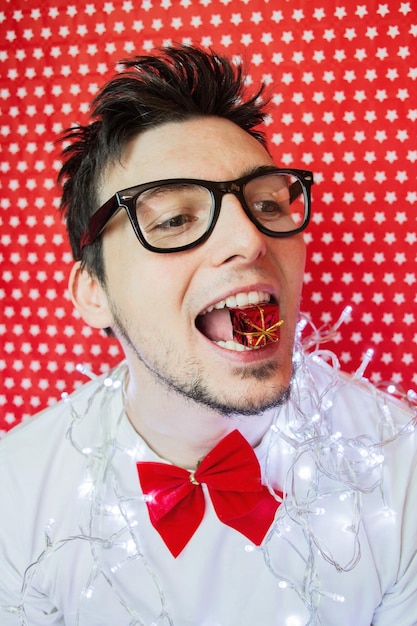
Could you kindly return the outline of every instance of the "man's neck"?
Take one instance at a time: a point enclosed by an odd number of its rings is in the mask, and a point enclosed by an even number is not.
[[[188,398],[173,390],[169,389],[146,372],[142,379],[137,380],[136,372],[131,372],[127,387],[127,415],[134,428],[158,456],[178,466],[188,469],[195,469],[199,461],[226,435],[237,428],[253,447],[261,441],[272,420],[272,412],[246,417],[235,416],[231,417],[225,416]]]

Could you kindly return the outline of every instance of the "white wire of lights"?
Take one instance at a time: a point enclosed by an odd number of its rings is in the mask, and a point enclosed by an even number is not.
[[[382,484],[384,461],[383,448],[393,440],[415,430],[417,416],[417,395],[412,389],[406,392],[391,383],[374,388],[363,375],[373,355],[372,349],[366,351],[362,362],[353,376],[341,376],[339,363],[333,352],[319,348],[323,344],[334,339],[344,321],[350,316],[351,307],[346,307],[333,327],[316,328],[305,315],[300,318],[294,361],[295,375],[289,401],[279,410],[269,432],[266,477],[277,442],[287,450],[289,459],[286,482],[283,486],[285,497],[274,523],[261,547],[247,546],[247,552],[260,551],[270,572],[277,580],[278,590],[283,593],[294,593],[300,604],[300,616],[292,616],[298,626],[305,626],[319,623],[318,612],[321,598],[325,597],[338,604],[345,601],[343,594],[324,589],[320,580],[318,559],[322,559],[340,572],[353,570],[362,555],[359,535],[363,495],[379,489],[384,503]],[[110,410],[112,394],[123,393],[127,367],[123,362],[108,374],[89,399],[85,412],[81,415],[77,413],[68,394],[62,394],[72,414],[72,422],[67,434],[70,444],[86,459],[86,478],[79,490],[86,498],[85,518],[80,521],[80,533],[70,537],[54,538],[54,519],[45,527],[45,548],[25,574],[20,605],[6,608],[18,616],[21,626],[28,626],[25,610],[26,597],[35,576],[48,559],[70,543],[82,541],[90,544],[93,563],[88,580],[83,589],[76,622],[77,626],[88,626],[84,619],[84,607],[94,595],[99,578],[104,578],[108,585],[108,591],[125,611],[129,626],[149,626],[138,604],[127,601],[115,577],[127,564],[140,563],[141,575],[149,577],[160,603],[151,626],[175,626],[159,578],[147,561],[141,542],[140,528],[129,512],[130,502],[124,495],[112,463],[114,456],[119,453],[133,455],[133,450],[121,448],[117,436],[119,426],[124,417],[124,409],[115,420]],[[363,386],[374,400],[379,419],[380,438],[364,437],[348,438],[332,429],[332,410],[341,388]],[[351,538],[349,555],[341,563],[316,530],[315,518],[325,518],[330,496],[334,497],[336,483],[340,503],[348,504],[349,516],[344,518],[343,533],[348,529]],[[296,552],[303,569],[302,584],[286,573],[285,568],[275,557],[277,540]],[[97,400],[101,417],[101,429],[95,441],[84,442],[81,435],[84,421],[91,409],[97,410]],[[403,426],[397,426],[391,416],[390,398],[399,398],[412,409],[412,419]],[[310,374],[309,364],[323,361],[331,364],[325,386],[318,390]],[[77,370],[92,378],[96,377],[83,366],[78,366]],[[109,531],[103,535],[103,518]],[[333,486],[326,491],[326,480]],[[311,333],[302,337],[309,327]]]

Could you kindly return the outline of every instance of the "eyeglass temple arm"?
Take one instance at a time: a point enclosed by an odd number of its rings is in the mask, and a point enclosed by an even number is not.
[[[81,236],[80,246],[81,250],[88,245],[92,244],[100,233],[102,228],[102,224],[106,224],[113,215],[119,211],[123,206],[116,202],[113,196],[99,209],[94,213],[92,215],[89,220],[88,227]]]
[[[296,181],[290,185],[289,189],[290,197],[290,204],[294,202],[303,192],[303,189],[301,184],[298,180]]]

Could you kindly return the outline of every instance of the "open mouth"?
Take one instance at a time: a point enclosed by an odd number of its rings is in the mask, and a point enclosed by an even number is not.
[[[269,293],[261,291],[253,291],[248,293],[242,292],[218,302],[201,313],[196,320],[196,328],[209,339],[218,345],[229,350],[241,351],[258,349],[279,341],[280,337],[280,328],[283,323],[279,315],[279,307],[277,303],[271,301],[271,297]]]

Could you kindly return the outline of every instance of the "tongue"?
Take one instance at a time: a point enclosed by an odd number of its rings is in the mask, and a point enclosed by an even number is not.
[[[213,341],[224,341],[233,340],[247,347],[256,347],[263,346],[279,341],[279,327],[284,323],[279,318],[279,309],[277,304],[266,304],[249,306],[244,308],[231,308],[215,309],[197,319],[197,326],[203,334]]]
[[[232,323],[234,340],[243,345],[249,347],[258,347],[267,345],[279,341],[280,335],[279,327],[283,324],[283,320],[279,320],[279,307],[275,304],[264,304],[262,305],[256,305],[245,308],[233,308],[229,309]]]
[[[209,313],[208,313],[197,318],[197,326],[202,333],[211,340],[216,342],[219,341],[227,341],[233,339],[232,327],[231,325],[229,309],[224,308],[222,309],[215,309]]]

